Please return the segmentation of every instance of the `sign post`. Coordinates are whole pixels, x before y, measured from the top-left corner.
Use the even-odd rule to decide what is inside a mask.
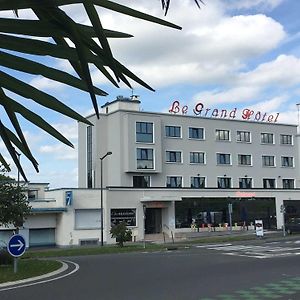
[[[230,232],[232,232],[232,214],[233,210],[232,203],[229,203],[228,206],[229,218]]]
[[[263,221],[261,220],[255,220],[256,236],[259,237],[263,237],[264,234],[263,229]]]
[[[283,234],[284,238],[286,236],[285,223],[285,215],[286,209],[284,205],[282,204],[280,207],[280,212],[282,213],[283,223],[283,227],[282,225],[283,230]]]
[[[14,234],[10,239],[7,246],[7,249],[10,254],[10,255],[14,257],[14,273],[17,273],[17,258],[21,256],[25,253],[26,248],[26,244],[25,240],[23,236],[19,234]]]

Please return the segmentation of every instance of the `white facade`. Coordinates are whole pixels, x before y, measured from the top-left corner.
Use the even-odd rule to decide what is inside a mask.
[[[130,99],[120,98],[104,105],[99,119],[94,115],[87,118],[94,126],[89,126],[79,123],[78,165],[79,169],[79,189],[59,189],[43,191],[42,200],[32,199],[33,213],[24,225],[30,244],[37,245],[48,240],[59,246],[98,244],[101,240],[101,178],[102,176],[103,228],[103,238],[105,243],[115,243],[109,232],[112,226],[123,219],[133,231],[134,240],[143,240],[148,233],[165,233],[170,236],[192,231],[191,225],[199,227],[198,231],[208,231],[213,224],[215,230],[227,230],[228,222],[228,203],[233,204],[233,230],[240,230],[241,221],[251,227],[255,219],[263,219],[265,228],[281,228],[284,220],[279,208],[284,204],[287,209],[287,217],[300,214],[299,137],[296,126],[276,123],[278,116],[268,118],[263,122],[237,120],[231,116],[214,118],[166,113],[157,113],[140,111],[138,98]]]

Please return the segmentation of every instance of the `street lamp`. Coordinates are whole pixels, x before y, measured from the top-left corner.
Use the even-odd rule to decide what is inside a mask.
[[[100,157],[100,185],[101,193],[100,195],[101,203],[100,207],[101,211],[101,246],[103,246],[103,167],[102,163],[104,159],[108,156],[112,154],[111,150],[110,152],[109,150],[104,156]]]

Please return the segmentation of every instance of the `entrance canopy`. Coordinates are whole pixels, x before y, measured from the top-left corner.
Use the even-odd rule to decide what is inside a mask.
[[[168,196],[160,195],[156,196],[157,195],[153,196],[143,196],[140,200],[140,202],[144,203],[153,202],[167,202],[178,201],[182,201],[182,199],[177,196]]]

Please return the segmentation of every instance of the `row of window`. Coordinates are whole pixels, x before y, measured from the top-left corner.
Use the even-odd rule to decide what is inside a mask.
[[[154,156],[153,154],[154,150],[150,148],[137,148],[137,169],[154,169]],[[182,163],[182,151],[166,151],[166,155],[165,160],[168,163]],[[205,152],[190,152],[190,164],[205,164],[206,161]],[[216,161],[217,165],[231,165],[231,154],[225,153],[216,153]],[[244,154],[238,154],[238,165],[245,166],[252,166],[252,155]],[[262,155],[262,167],[275,167],[275,156],[271,155]],[[294,157],[286,156],[281,156],[281,167],[294,167]]]
[[[150,143],[154,143],[153,132],[153,128],[154,124],[150,122],[136,122],[136,142]],[[204,140],[205,138],[205,133],[204,128],[192,127],[188,127],[188,135],[189,139]],[[182,126],[165,126],[165,136],[172,138],[182,138]],[[215,137],[217,141],[231,141],[231,134],[230,130],[216,129],[215,132]],[[236,131],[236,141],[238,142],[251,143],[251,131]],[[275,139],[273,133],[261,133],[261,144],[275,144]],[[285,145],[293,145],[293,139],[292,135],[284,134],[280,134],[280,144]]]
[[[151,176],[133,176],[133,187],[140,188],[147,188],[151,186],[150,183]],[[183,187],[183,181],[182,176],[167,176],[166,181],[166,187],[179,188]],[[190,177],[190,188],[203,188],[207,187],[206,184],[206,177],[200,176],[195,177]],[[232,188],[232,178],[226,176],[222,177],[217,177],[217,188]],[[248,177],[238,178],[238,187],[242,189],[248,189],[253,188],[253,179]],[[276,188],[276,180],[273,178],[264,178],[262,184],[264,185],[261,187],[269,189]],[[295,188],[295,179],[282,179],[282,188],[287,189],[291,189]]]

